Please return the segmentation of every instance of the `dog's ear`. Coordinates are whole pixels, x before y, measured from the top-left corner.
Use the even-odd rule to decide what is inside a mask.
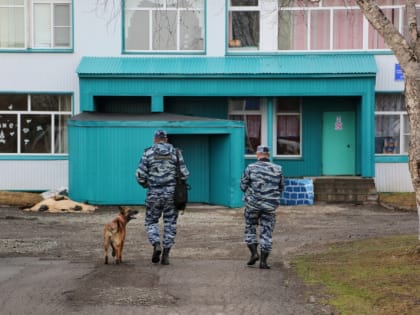
[[[122,206],[119,206],[119,211],[121,214],[125,214],[126,207]]]

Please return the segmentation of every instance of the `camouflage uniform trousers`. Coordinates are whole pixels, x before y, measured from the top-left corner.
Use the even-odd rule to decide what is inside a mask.
[[[163,216],[163,240],[162,244],[163,248],[171,248],[175,242],[175,238],[177,231],[178,210],[174,207],[173,196],[157,195],[151,194],[147,196],[146,207],[145,226],[149,241],[152,245],[158,243],[160,244],[161,240],[159,222],[160,217]]]
[[[276,215],[274,210],[270,211],[264,210],[259,210],[253,209],[246,207],[244,212],[245,222],[244,240],[247,245],[255,244],[259,243],[262,251],[266,252],[270,252],[272,248],[272,234],[274,230],[276,221]],[[258,225],[260,228],[260,240],[258,243],[257,231]]]

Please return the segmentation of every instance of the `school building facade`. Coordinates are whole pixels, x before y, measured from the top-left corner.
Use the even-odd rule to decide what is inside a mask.
[[[324,0],[303,6],[297,0],[284,5],[282,0],[130,0],[99,2],[95,0],[9,0],[0,2],[0,189],[38,191],[68,187],[70,198],[95,204],[144,204],[145,192],[135,181],[134,173],[143,150],[151,144],[154,129],[167,129],[171,143],[182,149],[190,171],[190,201],[237,207],[242,205],[239,181],[244,167],[255,160],[256,145],[265,144],[271,147],[273,162],[282,165],[285,175],[292,178],[350,176],[374,179],[377,191],[413,191],[407,161],[409,129],[403,94],[404,78],[391,51],[363,17],[357,6],[342,0]],[[405,32],[404,1],[378,1],[385,13],[401,32]]]

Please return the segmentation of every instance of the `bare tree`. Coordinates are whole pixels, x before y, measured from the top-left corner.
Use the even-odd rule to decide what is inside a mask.
[[[359,6],[365,17],[376,31],[381,35],[388,46],[393,52],[401,67],[404,74],[405,82],[405,88],[404,88],[406,107],[409,119],[410,129],[409,162],[409,166],[412,182],[416,195],[416,201],[419,220],[419,233],[418,237],[420,242],[420,30],[417,22],[416,7],[416,0],[406,0],[406,14],[407,32],[406,36],[400,33],[383,12],[375,0],[356,0],[357,5]]]

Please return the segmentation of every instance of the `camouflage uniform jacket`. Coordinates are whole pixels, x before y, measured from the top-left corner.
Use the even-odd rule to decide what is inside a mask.
[[[170,143],[160,142],[144,150],[144,152],[136,171],[136,179],[141,186],[149,189],[149,193],[154,193],[164,195],[171,195],[174,191],[176,180],[176,159],[177,161],[176,152],[177,150]],[[178,149],[180,167],[182,176],[185,180],[188,177],[189,173],[181,153]]]
[[[273,211],[280,205],[280,195],[284,188],[284,179],[281,166],[271,163],[268,159],[264,158],[247,166],[241,178],[240,187],[245,194],[243,199],[247,207],[257,210]]]

